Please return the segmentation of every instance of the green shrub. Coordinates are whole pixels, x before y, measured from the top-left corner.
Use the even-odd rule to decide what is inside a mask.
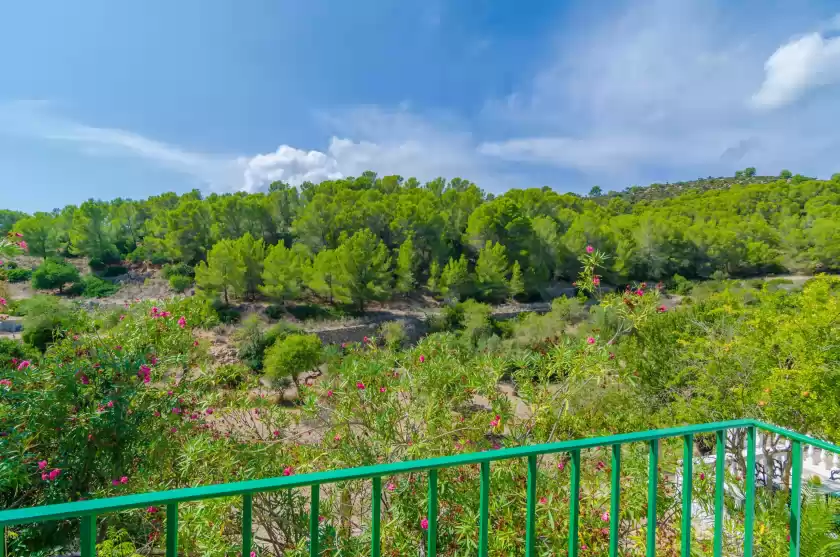
[[[691,294],[693,287],[693,283],[684,277],[676,273],[672,278],[671,282],[674,293],[683,296]]]
[[[268,318],[276,320],[282,318],[287,313],[285,307],[281,305],[277,304],[272,304],[265,309],[265,313]]]
[[[220,322],[227,324],[233,324],[238,322],[241,318],[241,311],[226,304],[221,300],[217,298],[211,301],[211,306],[215,311]]]
[[[171,263],[169,264],[165,264],[162,269],[162,276],[168,280],[175,276],[181,276],[194,278],[195,274],[194,268],[184,263]]]
[[[32,275],[32,284],[35,289],[58,289],[61,293],[66,284],[76,282],[80,280],[80,274],[77,268],[61,260],[53,258],[49,258],[35,270]]]
[[[113,283],[92,275],[89,275],[82,278],[81,283],[81,295],[90,298],[102,298],[110,296],[116,293],[120,288],[119,284]]]
[[[182,293],[192,286],[193,282],[192,278],[184,275],[173,275],[168,278],[170,287],[178,293]]]
[[[322,343],[319,337],[313,334],[306,335],[294,334],[277,341],[266,351],[265,362],[265,370],[268,377],[275,381],[284,378],[290,378],[297,386],[297,377],[300,373],[314,369],[322,360]]]
[[[10,268],[5,271],[6,279],[11,283],[16,283],[25,282],[31,279],[32,275],[32,270],[28,269],[16,268]]]
[[[266,349],[278,341],[292,334],[299,333],[299,329],[287,323],[278,323],[265,331],[264,324],[257,314],[250,314],[243,322],[241,326],[234,335],[234,341],[237,347],[237,354],[241,361],[250,368],[257,371],[262,370]]]
[[[20,303],[20,310],[24,317],[22,338],[26,343],[31,345],[43,352],[52,343],[61,338],[77,324],[82,314],[74,312],[67,303],[53,296],[39,295]]]
[[[224,364],[215,369],[213,373],[213,382],[218,385],[230,388],[235,388],[242,384],[249,376],[249,371],[248,367],[242,364],[234,363],[229,364]]]
[[[378,333],[388,347],[393,350],[401,348],[406,345],[409,339],[403,322],[399,321],[392,321],[381,324],[378,330]]]

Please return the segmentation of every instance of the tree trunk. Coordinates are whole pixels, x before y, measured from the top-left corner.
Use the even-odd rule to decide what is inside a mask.
[[[227,286],[224,286],[223,289],[225,304],[225,305],[229,305],[228,290]]]

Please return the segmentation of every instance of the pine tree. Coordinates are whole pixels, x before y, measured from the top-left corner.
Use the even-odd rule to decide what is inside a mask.
[[[304,280],[310,263],[308,254],[302,245],[296,245],[289,249],[281,242],[269,249],[264,265],[264,269],[262,274],[263,284],[261,290],[268,296],[284,302],[289,299],[294,299],[299,295],[304,284]]]
[[[488,240],[480,251],[475,270],[478,288],[482,296],[487,299],[496,300],[503,299],[508,291],[508,282],[506,278],[508,263],[504,245],[497,243],[493,243]]]
[[[339,272],[335,251],[329,249],[318,252],[313,261],[311,269],[306,279],[307,286],[314,292],[323,298],[327,298],[329,303],[332,304],[334,299],[336,278]]]
[[[213,246],[207,254],[207,262],[201,261],[195,268],[195,277],[197,286],[203,290],[215,293],[222,293],[225,304],[229,304],[229,298],[231,294],[237,294],[243,292],[245,288],[245,264],[243,258],[238,249],[236,241],[230,240],[222,240]]]
[[[266,257],[265,242],[261,239],[257,240],[249,233],[247,233],[236,241],[236,246],[243,259],[244,269],[244,293],[249,299],[253,299],[259,291],[259,288],[262,282],[262,274]]]
[[[429,271],[429,277],[427,282],[427,286],[430,291],[434,293],[438,291],[440,275],[440,267],[437,261],[433,260],[431,263]]]
[[[472,282],[468,268],[468,262],[465,256],[461,254],[461,257],[457,260],[450,258],[443,271],[440,280],[440,287],[441,293],[454,299],[459,300],[471,290]]]
[[[395,287],[396,291],[402,294],[407,294],[413,291],[416,285],[415,271],[416,267],[416,254],[412,238],[408,237],[399,248],[397,260],[396,273],[396,283]]]
[[[391,279],[391,261],[385,244],[368,229],[363,229],[349,238],[343,238],[339,246],[335,251],[339,272],[336,282],[336,292],[341,299],[353,303],[360,311],[364,311],[365,305],[370,300],[383,299],[389,294]]]
[[[524,293],[525,289],[523,274],[520,266],[519,261],[514,261],[512,268],[509,289],[510,297],[513,298]]]

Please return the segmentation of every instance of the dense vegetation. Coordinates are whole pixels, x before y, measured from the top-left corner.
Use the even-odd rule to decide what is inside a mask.
[[[369,176],[292,189],[277,183],[268,194],[219,196],[167,195],[145,201],[93,202],[51,214],[10,217],[10,237],[0,242],[3,267],[23,250],[44,259],[36,280],[55,278],[56,291],[79,280],[60,258],[84,254],[100,271],[126,258],[164,263],[164,277],[193,280],[208,294],[87,311],[56,295],[12,301],[6,282],[0,282],[0,305],[24,316],[24,342],[0,339],[0,509],[499,448],[682,424],[755,417],[836,442],[840,439],[840,279],[820,274],[797,290],[785,281],[735,278],[776,270],[812,272],[840,267],[837,236],[840,176],[826,182],[798,177],[758,180],[748,172],[727,188],[690,188],[642,199],[634,192],[580,197],[543,190],[512,191],[493,199],[465,181],[427,183]],[[257,315],[244,319],[233,335],[239,361],[222,363],[211,358],[210,344],[228,310],[214,301],[264,296],[282,303],[305,296],[364,307],[367,301],[412,293],[422,284],[452,301],[431,322],[433,332],[413,345],[398,323],[385,323],[377,336],[339,346]],[[383,479],[383,555],[423,555],[426,477],[415,474]],[[439,555],[473,555],[477,538],[478,470],[467,466],[440,472]],[[255,495],[256,555],[307,555],[308,505],[303,491]],[[357,481],[325,491],[321,504],[324,555],[368,555],[370,490]],[[180,545],[184,555],[238,555],[240,501],[220,500],[181,505]],[[511,460],[492,466],[491,554],[523,554],[526,463]],[[567,545],[569,469],[563,456],[539,460],[538,554],[563,554]],[[602,450],[584,451],[580,530],[583,555],[606,555],[609,514],[609,455]],[[162,549],[166,510],[150,508],[111,515],[99,521],[100,556],[149,555]],[[623,555],[644,555],[647,472],[646,446],[630,446],[623,455],[621,526]],[[773,557],[787,553],[786,512],[790,458],[781,453],[782,481],[759,483],[755,555]],[[679,555],[681,501],[672,479],[682,451],[678,440],[662,445],[657,555]],[[10,528],[9,555],[45,556],[75,550],[77,522]],[[802,555],[837,555],[836,505],[810,494],[815,485],[808,483]],[[481,301],[546,295],[558,278],[577,282],[577,298],[554,298],[550,312],[497,321]],[[743,435],[738,432],[727,439],[728,452],[736,456],[735,474],[727,470],[726,554],[738,554],[744,515],[734,494],[744,487]],[[711,510],[715,470],[697,460],[693,494],[703,509]],[[696,555],[712,555],[708,529],[694,527]],[[687,296],[675,310],[664,304],[667,287]],[[714,441],[698,435],[696,451],[707,455]],[[633,283],[614,292],[602,290],[602,281]]]
[[[143,200],[90,201],[51,212],[25,216],[6,211],[1,222],[27,238],[29,254],[39,257],[85,255],[100,273],[123,259],[164,263],[182,270],[169,276],[174,289],[187,290],[193,275],[199,287],[226,300],[266,296],[281,303],[307,296],[364,308],[369,301],[410,294],[422,286],[444,297],[458,299],[473,297],[483,300],[550,298],[557,280],[573,280],[582,266],[578,255],[587,244],[612,255],[602,272],[609,283],[671,279],[675,274],[690,279],[741,277],[786,271],[809,273],[840,270],[840,174],[826,182],[784,172],[780,178],[758,177],[748,168],[733,179],[710,179],[602,194],[596,187],[588,198],[544,189],[512,190],[495,198],[464,179],[436,180],[423,184],[413,179],[367,173],[358,178],[303,184],[299,190],[277,182],[264,194],[201,195],[196,191],[180,196],[170,193]]]

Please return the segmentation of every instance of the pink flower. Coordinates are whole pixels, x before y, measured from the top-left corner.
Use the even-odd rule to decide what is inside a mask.
[[[333,392],[332,390],[328,390],[326,394],[327,397],[331,397],[333,396]]]
[[[339,440],[340,442],[341,438],[340,434],[336,434],[334,437],[334,441],[338,442]]]
[[[116,345],[115,348],[116,351],[120,351],[122,350],[122,346],[120,345]]]
[[[199,346],[199,341],[197,340],[195,340],[193,344],[194,348],[195,347]]]
[[[49,474],[45,472],[41,474],[41,477],[43,481],[48,481],[49,479]]]
[[[600,285],[600,278],[596,276],[596,277],[593,278],[593,284],[597,286]]]
[[[565,462],[563,461],[559,461],[557,465],[558,470],[564,470],[565,464]]]
[[[394,483],[388,483],[386,487],[387,490],[392,492],[393,491],[394,491],[396,487]]]
[[[0,306],[5,306],[7,305],[7,301],[5,298],[1,297],[0,298]]]
[[[172,427],[170,431],[172,432],[170,433],[174,433],[173,434],[177,432],[177,428],[173,427]]]
[[[605,522],[609,522],[610,521],[610,517],[609,512],[606,511],[601,514],[601,520]]]
[[[23,360],[18,366],[17,369],[18,371],[22,371],[30,367],[31,363],[31,362],[27,360]]]
[[[3,386],[9,389],[10,389],[12,388],[12,384],[11,380],[7,379],[4,379],[0,380],[0,386]]]
[[[152,514],[159,512],[159,510],[157,507],[151,506],[146,509],[147,513]]]
[[[45,460],[43,460],[38,462],[38,466],[39,470],[43,470],[48,466],[48,462]]]
[[[120,479],[120,483],[123,484],[127,484],[128,482],[128,477],[126,476],[122,476]]]
[[[117,479],[113,479],[112,482],[112,486],[118,486],[119,484],[119,480]]]
[[[123,321],[126,317],[125,315],[120,315],[119,320],[119,321]]]
[[[419,361],[420,363],[424,363],[426,359],[424,355],[420,355],[419,357]]]
[[[541,504],[545,504],[547,503],[547,499],[546,497],[542,497],[539,499],[539,503]]]
[[[16,231],[15,236],[19,238],[23,238],[23,234],[19,232],[17,232]]]
[[[109,402],[105,405],[109,408],[112,408],[114,406],[114,402],[112,401],[107,401]]]
[[[256,557],[256,553],[255,551],[251,551],[249,557]],[[320,519],[319,520],[320,522]]]
[[[293,475],[293,468],[289,466],[287,467],[285,467],[283,471],[283,476],[289,476]]]
[[[424,517],[420,522],[421,529],[426,530],[428,530],[429,524],[429,523],[428,519]]]
[[[20,248],[26,251],[28,250],[28,246],[27,242],[23,241],[22,240],[19,244]]]
[[[356,385],[358,390],[363,390],[366,388],[363,382],[359,381]]]
[[[593,246],[589,245],[587,245],[585,249],[586,253],[590,254],[594,252],[594,250]]]
[[[149,360],[152,365],[156,365],[158,363],[158,359],[154,356],[150,356]]]
[[[498,415],[496,415],[494,419],[490,421],[490,426],[494,428],[498,427],[500,423],[500,416]]]
[[[595,338],[590,336],[590,337],[587,338],[586,342],[591,345],[595,344],[596,341]]]
[[[380,387],[379,390],[380,393],[384,393],[386,392],[386,388],[384,387]]]
[[[666,306],[662,305],[660,307],[659,305],[658,312],[661,313],[665,313],[667,310]]]
[[[705,480],[705,473],[702,473],[701,471],[700,476],[700,481]]]
[[[644,295],[644,291],[641,289],[637,289],[635,292],[636,295],[638,296],[642,296]]]
[[[51,480],[55,480],[60,475],[61,471],[60,469],[53,469],[49,474],[49,479]]]
[[[158,314],[159,310],[159,308],[155,306],[151,308],[151,314],[154,315]]]
[[[177,322],[180,328],[185,328],[186,324],[186,320],[184,316],[181,316]]]
[[[214,411],[213,408],[207,408],[205,411],[206,414],[208,415],[212,415]]]
[[[615,359],[615,354],[612,352],[610,352],[609,355],[609,359],[611,360]]]
[[[173,407],[175,408],[172,408],[171,412],[175,414],[179,414],[181,413],[181,409],[177,407]]]
[[[370,342],[369,341],[369,338],[366,336],[363,337],[363,342],[366,343]]]

